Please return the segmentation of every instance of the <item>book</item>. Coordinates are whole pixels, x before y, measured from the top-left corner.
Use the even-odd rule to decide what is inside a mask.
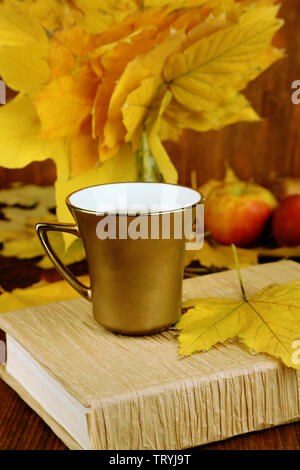
[[[280,360],[265,354],[253,354],[236,339],[215,345],[211,350],[186,357],[179,357],[176,329],[172,329],[150,336],[133,337],[114,334],[104,329],[93,319],[91,303],[82,298],[0,314],[0,329],[6,332],[7,350],[7,363],[0,366],[1,376],[44,420],[70,449],[148,450],[183,449],[282,424],[300,420],[300,375],[296,370],[284,366]],[[183,280],[183,299],[198,297],[240,298],[241,294],[235,270]],[[300,278],[300,265],[291,261],[281,261],[242,269],[242,274],[248,296],[272,282],[285,283]]]

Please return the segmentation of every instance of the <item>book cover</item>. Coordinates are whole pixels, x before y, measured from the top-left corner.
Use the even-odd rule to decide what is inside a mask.
[[[215,346],[209,351],[183,358],[178,355],[177,333],[174,328],[156,335],[140,337],[121,336],[107,331],[94,321],[89,301],[77,299],[7,313],[0,316],[0,327],[16,347],[14,357],[21,354],[22,361],[28,357],[28,367],[33,367],[32,378],[25,374],[17,380],[9,370],[14,370],[14,364],[10,362],[8,343],[8,364],[1,366],[1,376],[47,423],[69,448],[150,450],[183,449],[228,438],[232,436],[300,420],[300,375],[293,369],[285,367],[279,359],[263,354],[252,355],[246,347],[234,339]],[[235,270],[184,280],[183,299],[196,297],[223,297],[240,298],[240,293]],[[241,269],[246,289],[248,295],[273,282],[284,283],[300,278],[300,265],[291,261],[283,261]],[[50,389],[50,384],[60,395],[42,394],[45,404],[38,398],[42,375]],[[73,421],[67,430],[64,412],[67,408],[74,411],[74,419],[80,420],[75,433]],[[32,383],[36,383],[36,389],[29,390]]]

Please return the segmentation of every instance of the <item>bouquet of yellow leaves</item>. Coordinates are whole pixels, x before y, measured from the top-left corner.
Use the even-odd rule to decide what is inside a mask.
[[[65,220],[68,216],[64,203],[65,195],[81,187],[107,182],[141,180],[177,183],[177,173],[162,144],[167,139],[177,140],[184,128],[200,131],[215,129],[239,121],[258,121],[259,117],[241,92],[247,84],[284,54],[272,45],[273,36],[283,23],[277,16],[279,7],[274,0],[261,0],[255,3],[248,0],[117,0],[3,0],[0,4],[0,74],[8,86],[18,92],[14,99],[0,109],[0,165],[9,168],[20,168],[35,160],[54,159],[57,169],[56,194],[58,217]]]

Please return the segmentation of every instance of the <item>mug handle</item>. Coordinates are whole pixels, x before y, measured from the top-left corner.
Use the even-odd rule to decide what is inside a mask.
[[[91,296],[92,292],[90,287],[87,287],[78,280],[72,273],[68,268],[68,267],[64,265],[51,246],[49,241],[47,231],[55,231],[68,233],[76,236],[80,238],[79,230],[77,226],[78,225],[68,224],[37,223],[35,228],[38,236],[41,242],[49,257],[55,266],[58,271],[71,286],[81,295],[88,300],[91,300]]]

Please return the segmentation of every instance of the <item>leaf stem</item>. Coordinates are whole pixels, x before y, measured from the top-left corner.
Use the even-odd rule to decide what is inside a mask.
[[[243,299],[245,300],[243,301],[247,301],[247,299],[243,282],[240,271],[240,268],[238,256],[236,246],[233,244],[231,244],[231,245],[233,252],[235,262],[237,273],[241,289]]]
[[[159,182],[163,182],[164,180],[157,164],[151,152],[147,137],[146,131],[143,131],[140,141],[138,150],[136,152],[135,157],[136,163],[137,181]]]

